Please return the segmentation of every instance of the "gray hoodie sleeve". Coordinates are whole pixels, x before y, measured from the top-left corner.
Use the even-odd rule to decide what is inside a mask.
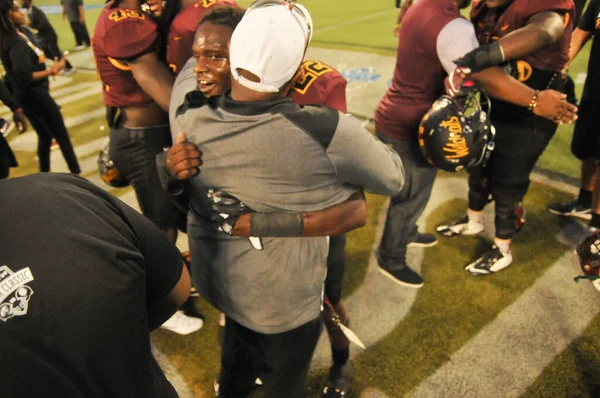
[[[363,188],[369,192],[390,196],[399,192],[404,184],[404,170],[401,159],[398,154],[366,130],[356,118],[346,115],[340,115],[339,122],[332,140],[327,149],[327,153],[337,171],[338,178],[344,183]]]
[[[173,89],[169,107],[169,119],[173,128],[173,122],[175,119],[177,108],[184,103],[185,97],[189,92],[197,89],[197,80],[194,72],[195,60],[196,59],[192,58],[186,62],[186,63],[176,78]],[[173,137],[179,132],[172,131]]]

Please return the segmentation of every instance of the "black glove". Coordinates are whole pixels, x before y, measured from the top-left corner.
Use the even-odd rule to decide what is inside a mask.
[[[496,41],[488,45],[484,45],[474,49],[460,58],[454,61],[457,66],[463,68],[464,74],[476,73],[493,66],[499,65],[504,62],[504,55],[501,47],[498,41]]]
[[[230,235],[238,219],[241,215],[254,211],[237,198],[223,191],[219,191],[209,190],[208,194],[207,194],[212,204],[212,209],[211,220],[219,231],[226,233]]]

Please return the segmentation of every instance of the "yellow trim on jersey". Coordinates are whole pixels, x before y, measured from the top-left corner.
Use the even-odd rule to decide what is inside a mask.
[[[303,63],[302,67],[303,73],[302,77],[297,80],[294,85],[293,89],[301,94],[305,94],[316,79],[320,76],[333,71],[332,68],[322,63],[317,61],[308,60]]]
[[[125,71],[131,71],[131,67],[130,67],[111,57],[107,57],[110,63],[115,67],[120,70]]]

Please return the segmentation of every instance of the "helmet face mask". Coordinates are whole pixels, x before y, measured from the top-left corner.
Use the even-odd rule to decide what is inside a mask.
[[[598,231],[587,237],[577,246],[576,251],[579,258],[580,265],[585,275],[590,276],[600,276],[600,231]]]
[[[107,139],[104,143],[99,153],[97,162],[98,166],[98,170],[101,178],[107,185],[117,188],[127,187],[131,184],[128,180],[121,176],[119,170],[115,167],[114,162],[110,159],[109,150],[109,140]]]
[[[441,169],[453,172],[485,163],[489,157],[494,146],[493,141],[495,131],[489,120],[489,100],[486,94],[478,89],[471,88],[463,91],[463,95],[455,97],[445,95],[439,98],[423,118],[419,128],[419,144],[424,155],[429,162]],[[480,99],[485,100],[487,111],[483,109]]]

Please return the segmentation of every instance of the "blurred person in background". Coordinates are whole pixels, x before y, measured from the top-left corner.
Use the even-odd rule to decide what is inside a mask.
[[[90,38],[85,21],[85,14],[82,0],[61,0],[62,10],[62,19],[64,20],[66,15],[75,37],[76,45],[72,50],[80,50],[90,46]]]
[[[4,119],[0,119],[0,179],[4,179],[8,177],[10,168],[17,167],[18,165],[17,161],[5,137],[11,130],[13,126],[13,123]],[[20,106],[13,97],[5,86],[4,82],[0,80],[0,99],[13,113],[13,119],[17,127],[20,134],[27,130],[28,124],[25,116]]]
[[[60,110],[49,91],[49,77],[57,75],[65,66],[65,57],[55,58],[53,65],[48,69],[45,64],[46,58],[43,51],[39,48],[20,31],[19,27],[25,24],[25,16],[17,3],[10,0],[0,0],[0,57],[6,72],[6,83],[10,91],[21,106],[25,114],[38,135],[38,155],[40,172],[50,172],[50,147],[53,136],[58,143],[71,173],[80,174],[81,170]]]
[[[22,0],[22,4],[23,8],[27,9],[27,14],[29,21],[28,26],[36,30],[37,34],[35,36],[39,45],[48,59],[61,58],[63,54],[58,45],[58,37],[55,31],[44,12],[33,4],[33,0]],[[75,70],[68,60],[65,59],[65,64],[64,75],[67,76],[73,73]]]

